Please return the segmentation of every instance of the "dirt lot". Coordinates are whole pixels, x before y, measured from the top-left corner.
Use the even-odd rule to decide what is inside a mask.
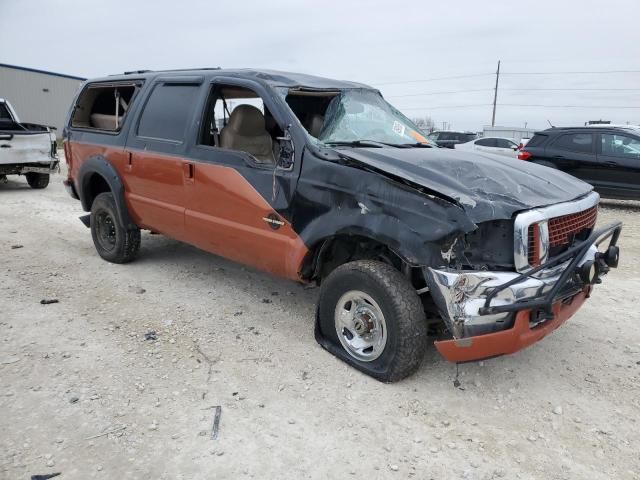
[[[14,177],[0,189],[0,479],[27,479],[34,474],[62,472],[60,479],[348,478],[489,479],[640,479],[640,254],[640,202],[605,202],[599,221],[624,220],[621,268],[613,272],[581,311],[562,328],[538,344],[514,356],[460,366],[460,389],[453,386],[457,366],[443,361],[431,346],[417,375],[392,386],[378,383],[333,358],[315,343],[312,327],[317,290],[278,280],[163,237],[144,233],[140,259],[126,266],[107,264],[96,255],[89,232],[79,221],[80,204],[66,195],[58,175],[45,191],[30,190],[24,180]],[[215,405],[222,407],[218,439],[210,439]],[[41,299],[59,299],[59,304],[40,305]],[[156,331],[156,340],[145,340],[145,332]]]

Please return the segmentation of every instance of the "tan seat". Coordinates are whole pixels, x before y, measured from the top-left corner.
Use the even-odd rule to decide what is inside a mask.
[[[95,113],[90,115],[91,125],[96,128],[107,130],[115,130],[119,127],[116,127],[116,116],[104,114]],[[118,126],[122,125],[122,116],[119,116]]]
[[[318,114],[314,114],[309,122],[308,129],[309,134],[316,138],[319,138],[322,128],[324,124],[324,116]]]
[[[229,118],[229,122],[222,130],[220,134],[220,147],[227,149],[245,151],[255,157],[258,162],[275,164],[272,148],[272,139],[265,127],[265,118],[261,111],[257,108],[251,105],[240,105],[234,109]]]

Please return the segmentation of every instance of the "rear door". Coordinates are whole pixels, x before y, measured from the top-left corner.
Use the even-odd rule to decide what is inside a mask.
[[[127,144],[128,162],[125,166],[124,180],[126,188],[126,197],[131,212],[138,225],[180,240],[185,238],[184,224],[185,200],[185,179],[189,177],[189,166],[184,159],[186,134],[192,127],[194,113],[202,85],[202,77],[174,77],[165,79],[161,78],[154,83],[129,136]]]
[[[518,147],[516,143],[507,139],[499,138],[496,141],[496,146],[495,150],[497,154],[512,158],[516,158]]]
[[[640,198],[640,137],[625,133],[609,132],[598,133],[599,139],[597,153],[598,161],[600,165],[599,190],[604,194],[624,198]]]
[[[474,144],[474,149],[478,151],[486,152],[491,153],[495,153],[496,147],[496,138],[483,138],[475,141]]]
[[[563,133],[552,139],[545,149],[545,157],[560,169],[595,186],[598,184],[598,179],[601,173],[599,164],[596,156],[595,145],[596,133],[592,131],[579,131]]]

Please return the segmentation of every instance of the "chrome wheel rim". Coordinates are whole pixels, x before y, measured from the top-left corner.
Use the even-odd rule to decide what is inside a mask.
[[[383,353],[387,338],[387,328],[384,316],[380,307],[371,296],[361,291],[353,290],[347,292],[341,296],[337,303],[335,311],[335,327],[338,338],[344,349],[354,358],[361,361],[368,362],[375,360]]]

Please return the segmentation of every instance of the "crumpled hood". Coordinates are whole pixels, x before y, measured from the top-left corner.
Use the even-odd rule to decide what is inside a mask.
[[[470,219],[475,223],[491,220],[509,219],[518,211],[572,200],[583,196],[593,189],[590,185],[558,170],[522,161],[489,154],[434,148],[390,148],[339,148],[340,154],[358,162],[407,180],[455,200],[462,205]]]

